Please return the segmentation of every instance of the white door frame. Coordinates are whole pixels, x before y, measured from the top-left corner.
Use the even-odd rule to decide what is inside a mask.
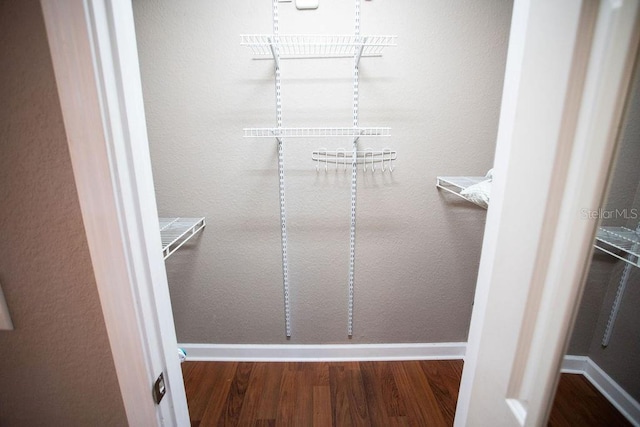
[[[130,425],[189,425],[182,377],[176,353],[176,339],[160,243],[131,3],[126,0],[41,0],[44,14],[79,198],[95,275],[125,409]],[[522,180],[512,156],[522,160],[523,152],[514,149],[512,136],[519,125],[516,106],[521,95],[521,76],[535,71],[535,65],[522,60],[535,26],[544,23],[528,21],[524,33],[512,29],[495,166],[496,171],[492,201],[488,216],[468,349],[455,425],[483,424],[473,411],[479,385],[484,386],[478,355],[482,354],[492,292],[497,292],[498,250],[514,245],[526,235],[537,241],[518,267],[530,272],[545,267],[538,296],[524,298],[532,347],[519,346],[523,362],[518,373],[526,386],[511,394],[517,406],[527,400],[527,425],[544,417],[552,395],[558,364],[578,301],[581,269],[590,251],[595,224],[574,222],[571,210],[578,206],[599,207],[611,157],[612,129],[599,125],[582,135],[583,139],[605,138],[608,142],[605,147],[579,155],[556,156],[553,168],[543,165],[543,181],[547,184],[565,166],[564,185],[542,187],[536,184],[539,212],[558,214],[545,220],[542,236],[524,234],[533,230],[513,220],[513,209],[524,195],[516,191]],[[606,113],[607,125],[621,114],[613,96],[619,96],[621,78],[611,80],[607,73],[599,78],[613,81],[609,98],[602,91],[591,95],[611,101],[596,112]],[[562,2],[547,0],[515,0],[514,19],[527,19],[532,4],[554,7]],[[161,371],[165,374],[168,391],[162,403],[155,407],[149,395],[152,383]],[[567,118],[566,98],[546,100],[546,106],[556,114],[547,117],[556,124]],[[549,256],[545,263],[536,256],[542,249],[557,255],[570,246],[574,254],[559,268],[560,255]],[[575,26],[575,18],[567,8],[556,16],[569,27]],[[597,172],[582,184],[577,179],[587,163]],[[617,40],[618,56],[629,56],[630,40]],[[637,4],[637,0],[602,0],[602,5]],[[541,123],[528,123],[529,129],[537,131]],[[540,351],[540,338],[551,351]],[[558,283],[572,283],[561,293]],[[558,137],[552,143],[560,147]],[[548,49],[552,56],[558,50]]]
[[[603,201],[638,42],[638,0],[562,0],[521,0],[515,1],[496,153],[491,205],[488,212],[474,305],[455,422],[455,426],[537,426],[546,424],[559,375],[559,371],[582,292],[584,277],[592,253],[597,221],[581,219],[582,209],[598,210]]]
[[[132,10],[130,0],[41,0],[75,179],[90,252],[103,313],[128,422],[131,426],[154,425],[181,426],[190,425],[184,387],[177,351],[177,344],[159,232],[159,226],[151,168]],[[152,400],[152,386],[161,372],[164,377],[167,393],[158,406]]]

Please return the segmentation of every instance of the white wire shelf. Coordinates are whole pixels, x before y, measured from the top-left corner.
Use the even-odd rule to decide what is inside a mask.
[[[390,136],[390,127],[351,127],[349,128],[244,128],[244,137],[274,138],[293,137],[337,137],[346,136],[350,137],[361,136],[373,136],[377,137]]]
[[[367,149],[356,152],[356,163],[362,165],[365,173],[368,169],[372,172],[376,171],[376,164],[380,164],[382,172],[393,172],[394,168],[394,162],[397,157],[397,151],[388,149],[378,150]],[[323,163],[323,167],[327,172],[331,163],[333,169],[341,168],[345,170],[352,164],[353,156],[353,152],[345,149],[330,150],[320,149],[312,152],[312,159],[316,164],[316,171],[321,169],[320,163]]]
[[[455,195],[469,202],[486,209],[487,207],[472,200],[460,193],[467,188],[483,181],[487,180],[487,176],[438,176],[436,187]]]
[[[380,56],[385,48],[396,45],[397,35],[369,35],[365,36],[347,35],[320,35],[300,34],[282,35],[260,34],[242,34],[241,39],[241,45],[249,47],[256,58],[267,57],[272,57],[276,62],[280,59],[343,57],[353,57],[357,58],[364,57]]]
[[[595,247],[600,250],[624,261],[632,265],[640,268],[640,233],[625,227],[602,226],[598,228],[596,238]]]
[[[204,217],[200,218],[159,218],[160,230],[163,255],[165,260],[190,239],[199,231],[203,229],[206,225]]]

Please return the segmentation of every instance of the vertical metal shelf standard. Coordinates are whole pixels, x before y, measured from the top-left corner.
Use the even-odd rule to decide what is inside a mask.
[[[390,128],[376,128],[360,127],[358,121],[358,91],[359,81],[358,70],[360,58],[370,56],[380,56],[384,48],[396,45],[396,36],[382,36],[378,35],[364,36],[360,35],[360,0],[355,0],[355,30],[353,35],[314,35],[302,34],[280,35],[279,30],[278,0],[272,0],[273,34],[241,34],[241,45],[250,48],[257,59],[270,58],[274,59],[276,96],[276,128],[247,128],[243,129],[245,137],[268,137],[276,139],[278,146],[278,162],[281,235],[286,336],[291,337],[291,315],[289,291],[284,173],[284,137],[330,137],[343,136],[350,137],[352,141],[352,149],[350,156],[352,170],[351,197],[350,252],[348,282],[348,335],[353,336],[353,289],[355,266],[355,236],[358,141],[361,136],[390,136]],[[282,128],[281,64],[281,60],[295,58],[352,58],[354,63],[353,74],[353,126],[349,128],[328,128],[324,127],[306,128]]]

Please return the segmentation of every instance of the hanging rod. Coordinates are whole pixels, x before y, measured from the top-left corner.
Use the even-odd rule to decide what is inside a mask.
[[[350,128],[244,128],[244,137],[268,137],[272,138],[287,137],[328,137],[347,136],[351,137],[358,136],[390,136],[390,127],[352,127]]]

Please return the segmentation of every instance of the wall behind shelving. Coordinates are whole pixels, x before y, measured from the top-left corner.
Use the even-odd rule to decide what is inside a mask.
[[[392,127],[392,137],[385,140],[363,139],[359,147],[379,149],[389,146],[399,152],[394,174],[358,174],[358,193],[354,337],[349,341],[346,334],[350,173],[317,171],[310,159],[313,149],[349,147],[349,140],[287,140],[285,158],[293,337],[287,342],[284,332],[276,143],[270,139],[242,139],[242,128],[275,125],[273,61],[252,60],[249,50],[239,45],[239,33],[271,33],[271,1],[170,1],[134,0],[134,11],[157,200],[160,216],[207,216],[208,225],[202,234],[166,261],[178,340],[196,343],[312,343],[445,342],[466,341],[486,211],[437,192],[435,175],[482,175],[491,167],[497,129],[512,4],[508,1],[375,1],[362,3],[362,34],[398,34],[398,47],[387,49],[382,58],[363,58],[360,69],[360,125]],[[283,126],[352,126],[352,61],[329,60],[282,61]],[[353,1],[323,0],[316,11],[298,11],[292,3],[280,3],[281,33],[353,33]]]

